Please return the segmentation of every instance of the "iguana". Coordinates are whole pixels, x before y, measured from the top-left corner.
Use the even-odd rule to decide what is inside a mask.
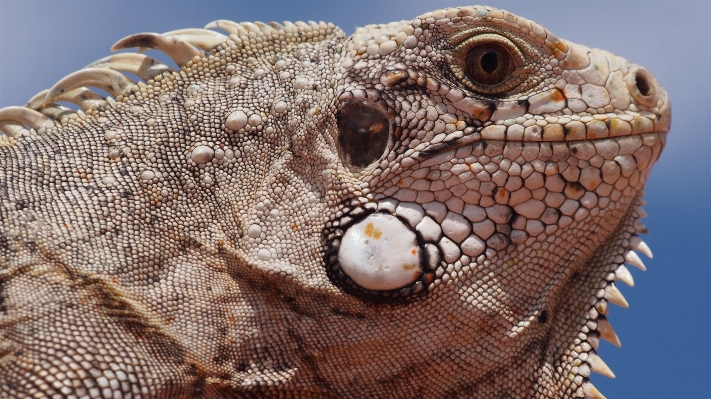
[[[645,269],[635,250],[652,257],[638,233],[645,233],[642,192],[648,173],[662,151],[671,120],[668,95],[649,71],[612,54],[559,39],[538,24],[499,9],[478,6],[442,9],[407,21],[361,27],[350,37],[329,23],[237,23],[219,19],[202,29],[131,35],[112,47],[162,50],[180,67],[176,70],[142,54],[121,53],[96,61],[33,97],[25,106],[0,109],[0,297],[0,397],[15,398],[603,398],[590,381],[591,372],[614,376],[596,353],[600,338],[620,345],[606,317],[609,304],[628,306],[616,283],[634,284],[625,263]],[[80,111],[60,104],[77,103]],[[108,91],[106,98],[90,88]]]

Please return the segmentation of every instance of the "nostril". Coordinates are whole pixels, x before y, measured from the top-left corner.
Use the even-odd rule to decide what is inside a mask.
[[[642,70],[638,70],[635,74],[635,83],[638,90],[641,95],[646,97],[650,95],[652,90],[650,85],[646,71]]]
[[[655,77],[647,70],[641,67],[633,67],[628,73],[625,78],[628,90],[631,95],[637,103],[649,107],[657,105],[659,95],[664,92],[658,90],[658,84]]]

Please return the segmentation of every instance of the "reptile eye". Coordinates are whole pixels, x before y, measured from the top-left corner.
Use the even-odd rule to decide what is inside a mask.
[[[535,52],[527,42],[495,33],[482,33],[471,36],[469,32],[466,35],[456,47],[448,53],[449,68],[456,78],[464,85],[476,93],[487,95],[503,95],[514,90],[521,91],[536,83],[531,77],[531,70],[537,65],[529,60]]]
[[[511,55],[505,47],[497,43],[481,43],[470,49],[466,55],[464,62],[465,71],[470,78],[476,83],[483,86],[493,86],[503,83],[513,72],[515,65]]]
[[[387,145],[390,134],[390,122],[386,110],[367,100],[349,100],[342,103],[337,115],[337,120],[339,135],[339,147],[341,155],[347,163],[360,168],[370,165],[381,157]]]

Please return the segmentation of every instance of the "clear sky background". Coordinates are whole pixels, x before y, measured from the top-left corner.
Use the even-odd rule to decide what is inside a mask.
[[[621,287],[632,308],[625,310],[613,307],[609,317],[623,344],[620,350],[603,341],[599,352],[618,377],[614,380],[593,374],[593,382],[609,398],[710,398],[711,371],[711,242],[711,147],[711,1],[489,1],[485,4],[505,9],[538,22],[559,37],[590,46],[604,48],[648,68],[668,90],[672,101],[673,121],[666,149],[648,181],[646,210],[650,216],[644,221],[653,233],[645,239],[655,253],[654,260],[645,260],[648,270],[645,274],[633,268],[636,288]],[[254,21],[319,20],[332,22],[351,34],[357,26],[410,19],[422,13],[444,7],[462,5],[463,0],[427,1],[95,1],[20,1],[0,0],[0,107],[23,104],[37,92],[50,87],[62,77],[109,53],[110,46],[123,36],[144,31],[161,32],[184,28],[199,28],[214,20]]]

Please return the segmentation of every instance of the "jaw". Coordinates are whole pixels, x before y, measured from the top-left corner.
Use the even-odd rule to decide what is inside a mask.
[[[626,262],[644,270],[644,266],[633,251],[640,250],[650,255],[649,249],[637,235],[648,232],[639,219],[645,215],[641,207],[643,202],[641,193],[637,193],[630,201],[628,208],[615,228],[584,261],[572,268],[558,284],[551,297],[548,316],[549,327],[543,342],[546,348],[538,353],[540,362],[537,371],[537,397],[575,397],[602,398],[590,381],[592,371],[614,379],[614,374],[596,353],[600,344],[600,338],[620,347],[620,341],[606,318],[612,304],[625,308],[629,306],[617,287],[621,281],[630,286],[634,284]]]
[[[611,304],[626,305],[617,288],[617,282],[633,283],[625,263],[637,264],[639,257],[630,254],[632,250],[648,251],[636,235],[647,232],[641,223],[642,190],[650,167],[662,149],[666,134],[649,133],[636,137],[651,153],[647,163],[637,165],[638,177],[633,181],[602,183],[611,187],[587,187],[581,183],[561,188],[562,194],[576,198],[577,208],[573,210],[558,204],[560,215],[539,229],[513,217],[507,224],[496,223],[498,231],[508,231],[510,238],[516,230],[527,232],[523,240],[511,241],[506,247],[451,261],[443,261],[434,273],[435,279],[423,294],[402,301],[380,300],[359,300],[357,296],[341,291],[324,275],[300,277],[297,272],[287,284],[279,277],[273,276],[275,289],[270,295],[263,285],[254,296],[272,296],[257,307],[263,312],[281,316],[254,318],[266,321],[258,330],[281,336],[274,345],[300,348],[297,356],[288,361],[296,372],[284,377],[284,386],[316,383],[344,396],[362,395],[437,396],[466,393],[471,397],[487,398],[497,394],[516,392],[525,397],[596,397],[589,381],[592,372],[611,374],[595,353],[601,337],[616,344],[617,338],[605,318]],[[466,146],[476,160],[495,159],[505,151],[507,143],[488,140],[452,148],[455,154],[461,154]],[[408,201],[398,200],[396,191],[392,196],[381,195],[376,204],[366,207],[385,213],[390,211],[376,206],[387,201],[394,203],[391,214],[400,218],[397,205],[407,205]],[[423,368],[438,370],[427,377],[420,372]],[[288,310],[280,309],[285,297],[290,297]],[[330,221],[346,230],[348,225],[332,222],[345,220],[334,217]],[[295,265],[285,266],[283,271],[303,269]],[[263,271],[274,274],[275,263]],[[571,157],[587,157],[580,153],[571,153]],[[588,141],[593,147],[603,140]],[[365,387],[358,381],[373,381]],[[565,144],[569,149],[581,143]],[[350,205],[348,213],[360,207]],[[457,164],[456,155],[448,161]],[[416,224],[410,227],[419,233]]]

